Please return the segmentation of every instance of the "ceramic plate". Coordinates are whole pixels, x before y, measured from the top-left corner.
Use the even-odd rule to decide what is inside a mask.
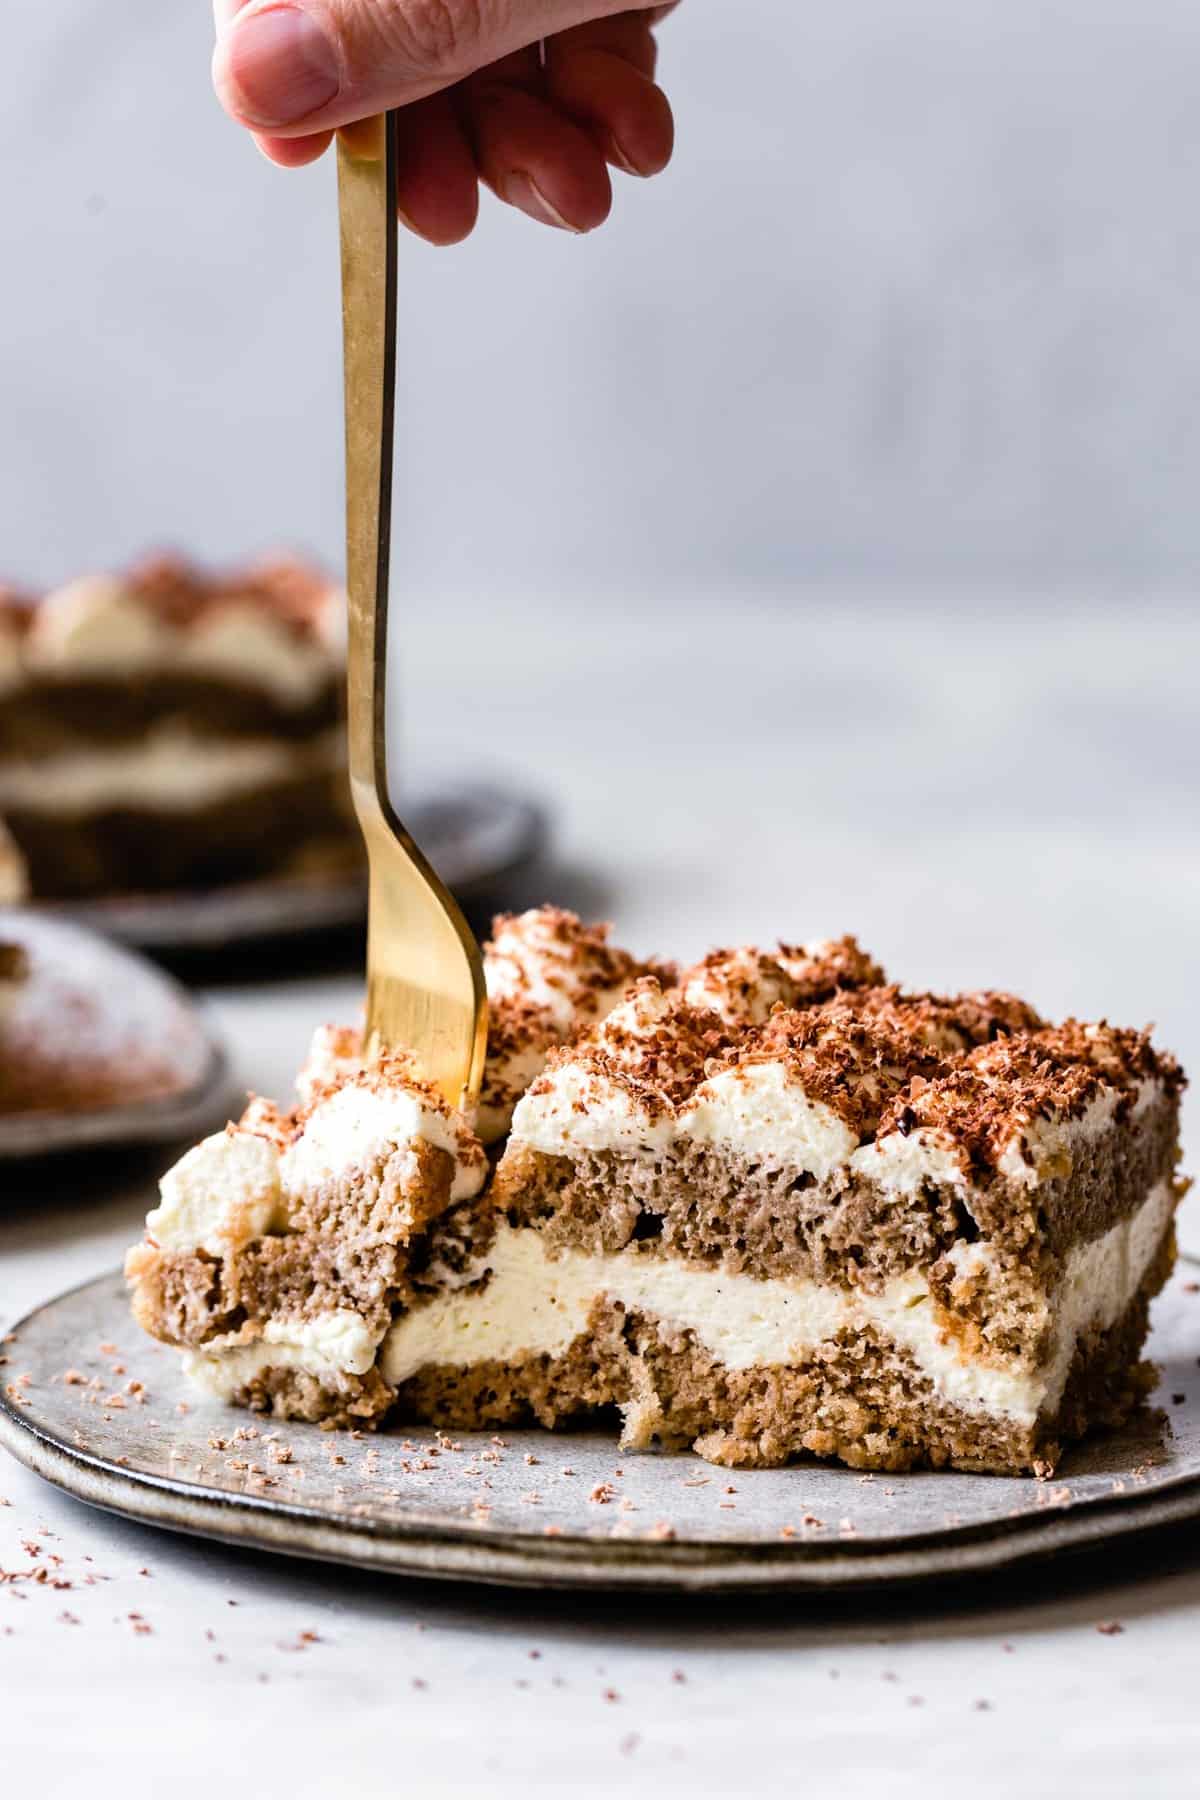
[[[692,1456],[622,1455],[611,1436],[513,1431],[445,1437],[424,1429],[352,1436],[268,1421],[201,1398],[183,1382],[175,1354],[142,1337],[130,1319],[120,1276],[107,1275],[39,1308],[14,1329],[0,1410],[0,1439],[27,1466],[79,1498],[137,1520],[237,1544],[397,1573],[544,1587],[716,1590],[883,1586],[988,1570],[1200,1514],[1200,1270],[1183,1263],[1156,1307],[1152,1353],[1163,1369],[1155,1405],[1121,1433],[1100,1438],[1071,1455],[1054,1480],[937,1474],[863,1476],[838,1468],[803,1464],[786,1470],[726,1472]]]
[[[227,1095],[225,1056],[196,1007],[176,982],[136,955],[91,932],[24,910],[0,911],[0,938],[25,945],[30,971],[0,1026],[0,1158],[26,1157],[78,1148],[166,1141],[195,1134],[222,1116]]]
[[[281,878],[224,888],[46,905],[46,913],[90,925],[134,947],[156,952],[216,950],[265,939],[295,938],[356,925],[365,919],[366,887],[361,875],[342,873],[319,876]],[[545,848],[547,816],[535,801],[489,785],[463,785],[413,795],[404,808],[405,822],[448,886],[462,899],[483,892],[532,861]]]

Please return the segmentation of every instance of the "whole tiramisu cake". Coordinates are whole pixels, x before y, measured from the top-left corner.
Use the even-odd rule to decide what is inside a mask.
[[[329,582],[301,563],[278,561],[211,578],[177,559],[158,559],[118,577],[88,576],[36,599],[0,590],[0,813],[17,845],[35,897],[81,897],[238,881],[325,858],[345,862],[355,843],[345,779],[342,719],[344,598]]]
[[[216,1395],[285,1415],[344,1423],[398,1416],[460,1429],[535,1421],[551,1428],[617,1406],[627,1448],[687,1446],[724,1465],[777,1465],[806,1453],[878,1470],[924,1465],[1013,1472],[1053,1468],[1065,1441],[1124,1418],[1144,1391],[1147,1311],[1173,1260],[1180,1069],[1141,1033],[1073,1022],[1051,1027],[1014,997],[986,992],[947,1000],[894,988],[853,941],[717,953],[683,974],[641,966],[562,913],[500,921],[487,957],[500,1066],[489,1067],[488,1136],[504,1131],[511,1093],[524,1082],[504,1143],[486,1151],[474,1121],[453,1114],[400,1057],[364,1068],[352,1033],[321,1033],[291,1114],[255,1101],[239,1123],[195,1149],[163,1180],[162,1201],[128,1263],[136,1315],[156,1336],[186,1349],[189,1372]],[[527,1028],[540,994],[557,1027]]]

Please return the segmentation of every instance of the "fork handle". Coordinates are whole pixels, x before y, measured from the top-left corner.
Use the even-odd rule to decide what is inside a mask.
[[[347,575],[349,602],[348,683],[349,770],[355,810],[363,833],[369,866],[366,1039],[368,1055],[403,1047],[453,1106],[470,1109],[478,1095],[486,1050],[487,1006],[480,950],[459,908],[396,816],[389,797],[386,745],[387,616],[394,419],[397,292],[396,116],[389,113],[339,133],[338,151],[345,392]]]
[[[356,810],[364,824],[371,814],[389,812],[384,722],[395,393],[397,289],[396,134],[393,114],[381,114],[338,133],[338,171],[343,313],[345,420],[346,550],[349,608],[348,698],[349,772]]]

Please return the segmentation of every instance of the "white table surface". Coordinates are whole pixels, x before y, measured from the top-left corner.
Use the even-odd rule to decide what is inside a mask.
[[[0,1583],[0,1787],[14,1794],[277,1794],[922,1793],[942,1779],[975,1794],[1178,1795],[1194,1780],[1200,1733],[1194,1678],[1200,1617],[1200,1553],[1189,1531],[1102,1558],[918,1597],[678,1605],[647,1598],[596,1601],[399,1582],[243,1553],[138,1528],[82,1507],[0,1459],[0,1569],[58,1556],[69,1589]],[[920,985],[1011,985],[1055,1013],[1157,1021],[1161,1037],[1200,1063],[1194,932],[1200,894],[1194,689],[1200,629],[1181,600],[1141,596],[1097,612],[1082,596],[969,596],[953,610],[846,593],[699,598],[685,616],[625,597],[598,596],[586,627],[547,598],[451,605],[486,681],[442,665],[432,623],[408,637],[404,733],[427,770],[481,764],[538,786],[560,811],[559,857],[534,890],[613,919],[636,948],[693,954],[716,942],[856,930],[895,974]],[[0,1320],[112,1264],[135,1236],[157,1172],[150,1163],[100,1171],[91,1186],[50,1167],[18,1191],[0,1186]],[[309,974],[209,995],[245,1085],[282,1096],[314,1023],[355,1015],[354,980]]]

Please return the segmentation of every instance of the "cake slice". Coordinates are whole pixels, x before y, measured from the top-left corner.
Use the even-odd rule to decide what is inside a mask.
[[[166,1178],[163,1203],[129,1264],[138,1316],[158,1335],[191,1349],[191,1372],[223,1396],[303,1417],[417,1419],[458,1430],[534,1420],[550,1428],[617,1407],[627,1448],[688,1447],[725,1466],[773,1466],[808,1453],[868,1469],[1049,1470],[1070,1438],[1125,1418],[1147,1385],[1141,1354],[1150,1302],[1172,1263],[1181,1071],[1142,1034],[1071,1022],[1054,1028],[1011,995],[905,995],[850,939],[831,944],[719,952],[677,978],[642,974],[605,1014],[541,1057],[492,1174],[477,1134],[419,1085],[403,1058],[363,1070],[354,1040],[323,1040],[295,1116],[259,1107]],[[428,1145],[445,1153],[434,1178]]]
[[[160,1206],[148,1217],[146,1238],[126,1259],[137,1319],[156,1336],[187,1351],[189,1373],[202,1385],[242,1404],[268,1406],[280,1414],[340,1422],[372,1420],[395,1402],[377,1367],[377,1350],[391,1319],[429,1291],[443,1291],[469,1262],[468,1249],[488,1228],[476,1205],[489,1169],[485,1146],[505,1134],[518,1095],[576,1026],[597,1021],[618,1002],[628,983],[652,967],[610,943],[608,926],[585,927],[574,914],[548,907],[497,918],[484,957],[490,996],[491,1029],[479,1117],[469,1125],[418,1079],[403,1056],[364,1068],[359,1028],[327,1026],[318,1030],[297,1080],[297,1106],[288,1113],[253,1099],[239,1121],[195,1147],[163,1180]]]
[[[119,576],[86,576],[37,599],[0,591],[0,813],[17,845],[28,885],[35,896],[72,898],[239,881],[324,859],[344,866],[357,853],[345,775],[342,719],[344,598],[324,577],[296,562],[277,561],[211,577],[176,559],[158,559]]]
[[[481,1144],[436,1090],[418,1081],[405,1058],[392,1058],[324,1085],[311,1086],[308,1104],[286,1116],[265,1101],[253,1101],[240,1120],[191,1150],[162,1180],[160,1204],[147,1218],[147,1238],[126,1260],[137,1320],[157,1337],[188,1348],[187,1371],[198,1384],[224,1397],[293,1417],[357,1424],[377,1419],[395,1400],[376,1367],[380,1344],[396,1312],[415,1302],[420,1282],[449,1283],[468,1246],[451,1247],[449,1230],[441,1235],[443,1265],[429,1260],[427,1227],[450,1209],[480,1194],[488,1166]]]

